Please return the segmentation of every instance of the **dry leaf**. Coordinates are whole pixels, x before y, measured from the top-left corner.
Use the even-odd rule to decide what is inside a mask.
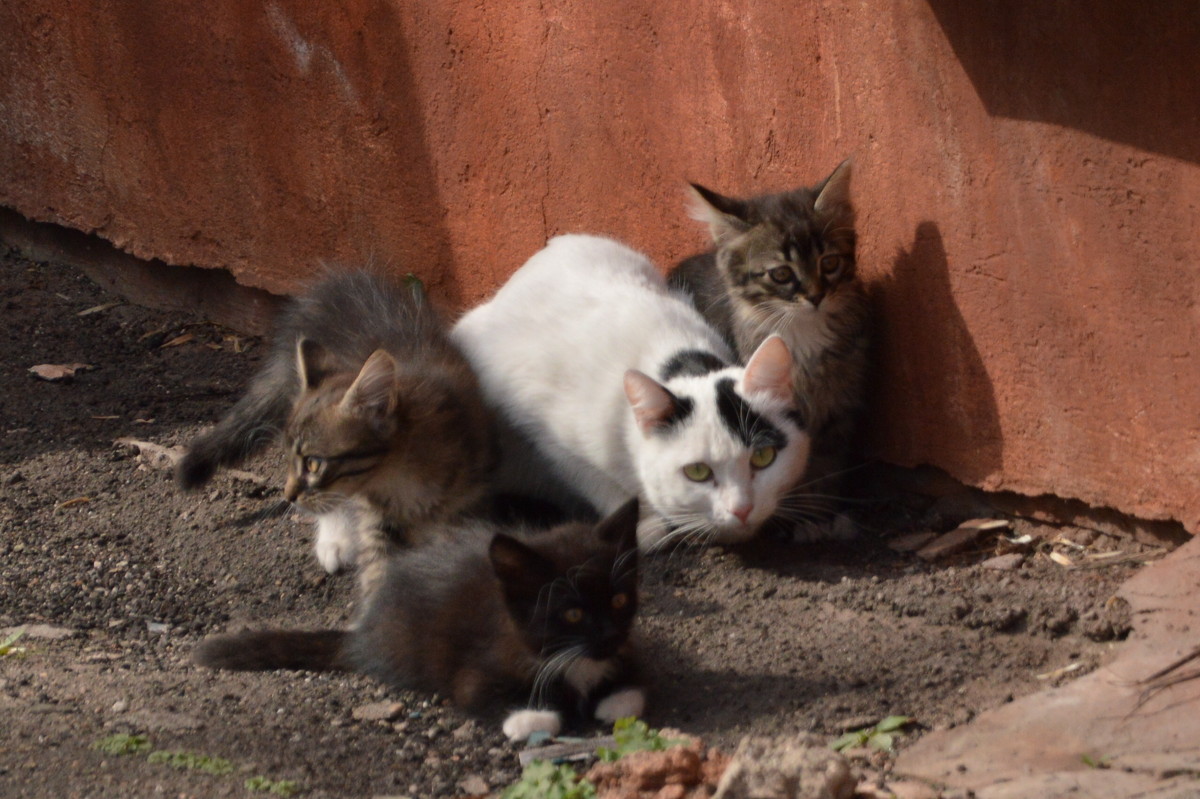
[[[117,415],[93,415],[89,417],[94,420],[114,420],[121,418]]]
[[[72,379],[76,372],[83,370],[92,370],[95,366],[80,363],[72,364],[41,364],[30,367],[28,371],[41,379],[49,381],[60,381]]]
[[[1036,679],[1041,680],[1052,680],[1078,670],[1083,664],[1079,662],[1074,662],[1066,666],[1047,672],[1036,675]]]
[[[80,496],[57,504],[54,509],[57,510],[80,504],[83,504],[91,501],[91,497],[87,496]]]
[[[77,313],[77,317],[83,317],[108,310],[123,304],[120,302],[110,302],[94,306]]]
[[[195,336],[191,333],[184,333],[162,344],[159,348],[165,348],[179,346],[194,340]]]
[[[134,420],[134,424],[146,424],[144,425],[153,424],[156,420],[153,418],[138,418]]]
[[[1050,559],[1061,566],[1068,568],[1072,568],[1075,566],[1075,562],[1067,556],[1057,552],[1053,552],[1049,554]]]

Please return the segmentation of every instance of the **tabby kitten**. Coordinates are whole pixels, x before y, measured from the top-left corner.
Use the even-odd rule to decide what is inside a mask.
[[[442,693],[467,712],[482,714],[509,710],[502,727],[508,738],[519,741],[540,730],[552,734],[594,719],[607,723],[642,712],[645,698],[637,677],[630,634],[637,606],[637,500],[632,500],[595,526],[575,522],[533,535],[499,529],[485,521],[465,522],[448,529],[427,544],[391,557],[381,589],[371,597],[359,624],[351,631],[261,631],[211,637],[193,655],[199,665],[235,670],[300,669],[345,669],[367,674],[392,687]]]
[[[333,276],[290,304],[280,317],[272,351],[246,394],[216,426],[192,443],[176,474],[186,489],[203,485],[220,466],[234,465],[281,433],[289,457],[285,497],[317,516],[316,556],[329,572],[358,562],[365,590],[379,578],[387,551],[422,540],[428,527],[474,506],[484,497],[495,458],[492,425],[469,365],[447,338],[441,321],[418,285],[402,287],[361,271]]]
[[[782,336],[794,357],[793,384],[797,408],[815,442],[803,485],[780,510],[807,518],[812,511],[829,509],[826,500],[840,493],[840,476],[850,460],[858,420],[864,407],[870,330],[868,299],[856,274],[854,212],[849,193],[851,162],[847,159],[817,186],[742,200],[726,197],[694,183],[696,217],[709,224],[716,249],[684,260],[669,274],[668,284],[687,293],[708,321],[725,336],[743,361],[772,333]]]

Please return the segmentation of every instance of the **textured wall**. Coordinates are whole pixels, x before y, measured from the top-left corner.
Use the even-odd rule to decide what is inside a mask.
[[[874,443],[882,457],[900,464],[932,463],[982,488],[1058,494],[1200,529],[1200,319],[1198,288],[1200,162],[1200,6],[1186,3],[1084,2],[893,0],[865,3],[729,0],[699,5],[648,0],[475,3],[457,0],[153,4],[109,1],[8,0],[0,8],[0,201],[28,217],[96,233],[137,256],[231,270],[241,282],[279,292],[296,287],[320,263],[375,259],[422,276],[445,301],[460,306],[479,300],[555,232],[615,233],[665,263],[702,245],[702,231],[681,212],[683,180],[696,179],[728,193],[781,189],[819,179],[847,154],[855,154],[863,271],[878,290],[883,340]]]

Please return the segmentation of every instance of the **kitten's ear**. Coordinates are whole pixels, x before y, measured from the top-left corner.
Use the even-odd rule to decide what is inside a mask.
[[[624,378],[624,389],[639,427],[643,434],[647,436],[656,430],[666,426],[679,409],[679,400],[668,390],[652,378],[637,370],[631,369],[626,371]]]
[[[328,374],[328,370],[325,366],[327,354],[324,348],[315,341],[300,336],[296,344],[296,366],[302,388],[308,390],[316,388],[325,378]]]
[[[820,214],[832,214],[839,217],[853,217],[853,209],[850,197],[850,181],[852,169],[852,159],[848,158],[840,163],[820,187],[817,198],[814,204],[814,210]]]
[[[604,543],[618,544],[621,551],[637,547],[636,532],[640,515],[638,498],[634,497],[602,520],[595,529],[597,535]]]
[[[752,225],[749,220],[749,207],[745,202],[719,194],[698,184],[691,183],[692,194],[689,212],[692,217],[709,225],[711,236],[718,246],[749,229]]]
[[[493,538],[489,547],[489,557],[493,570],[508,597],[532,596],[536,598],[545,584],[554,578],[554,568],[552,563],[527,545],[508,535],[498,532]]]
[[[380,348],[370,355],[341,401],[341,406],[344,410],[381,418],[390,415],[395,409],[397,399],[395,389],[397,365],[393,357]]]
[[[771,335],[760,344],[746,365],[741,388],[745,394],[765,392],[784,402],[791,404],[793,400],[793,391],[792,378],[794,366],[792,356],[787,346],[779,335]]]

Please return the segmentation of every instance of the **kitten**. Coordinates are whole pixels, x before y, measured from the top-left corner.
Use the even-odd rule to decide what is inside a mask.
[[[509,739],[520,740],[539,730],[556,735],[564,726],[577,727],[593,718],[606,723],[643,712],[645,697],[637,676],[630,634],[637,606],[637,501],[633,499],[595,526],[575,522],[535,535],[500,531],[484,520],[461,523],[425,545],[391,557],[381,589],[370,598],[360,623],[352,631],[263,631],[213,637],[203,642],[194,655],[195,662],[209,667],[241,670],[292,669],[345,669],[367,674],[393,687],[443,693],[461,709],[478,714],[525,705],[507,716],[502,727]]]
[[[856,274],[854,213],[849,194],[851,164],[848,159],[818,186],[743,200],[727,197],[695,184],[695,217],[709,223],[716,250],[684,260],[671,273],[667,282],[691,297],[697,307],[746,360],[769,335],[781,335],[794,356],[793,387],[798,408],[813,435],[813,452],[804,483],[786,504],[785,512],[805,516],[828,507],[826,500],[839,492],[839,478],[850,460],[857,424],[864,406],[870,332],[868,299]]]
[[[492,299],[466,314],[450,333],[476,369],[484,394],[496,412],[525,437],[560,478],[602,513],[614,511],[630,494],[642,496],[644,516],[638,535],[644,550],[683,538],[730,543],[748,540],[775,510],[779,498],[799,479],[807,460],[809,441],[796,416],[792,399],[792,358],[780,338],[767,339],[743,367],[732,366],[731,350],[691,305],[669,292],[661,275],[646,257],[615,241],[596,236],[558,236],[520,268]]]
[[[492,424],[470,367],[448,339],[440,320],[417,284],[405,288],[361,271],[333,276],[290,304],[280,317],[272,351],[244,397],[214,428],[193,441],[176,474],[186,489],[203,485],[219,467],[236,464],[281,432],[289,459],[285,498],[317,515],[316,557],[330,573],[357,562],[366,591],[380,577],[384,555],[396,547],[418,542],[427,526],[469,509],[484,497],[495,458]]]

